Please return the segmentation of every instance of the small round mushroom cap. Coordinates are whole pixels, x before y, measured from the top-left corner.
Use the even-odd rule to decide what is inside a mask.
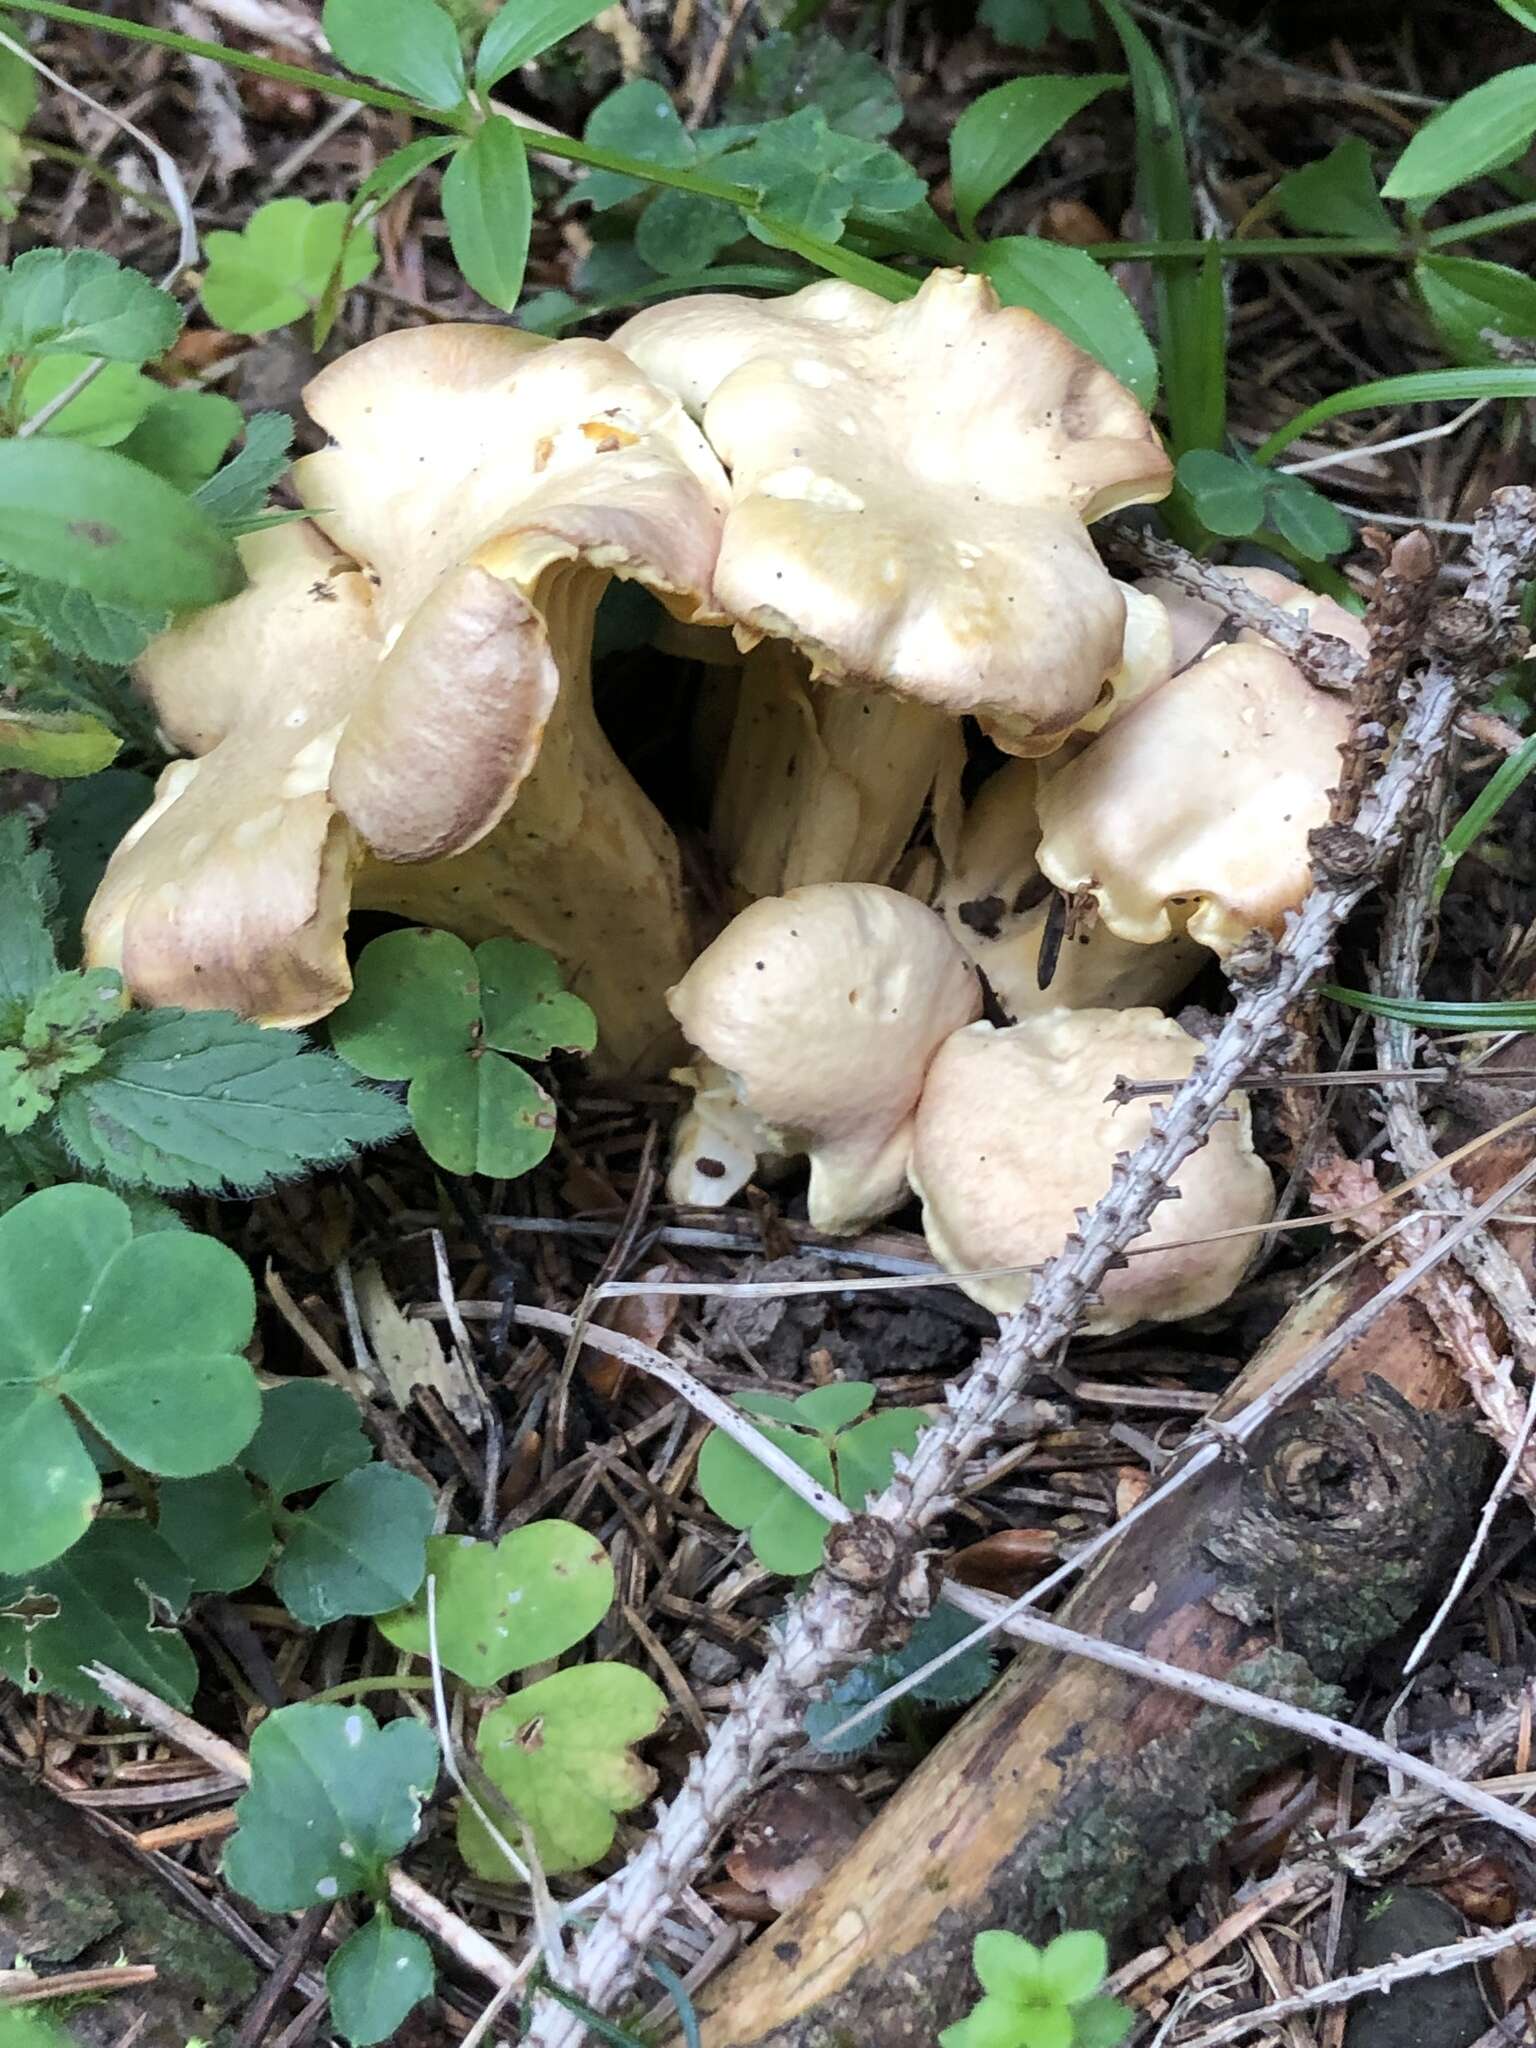
[[[729,1075],[737,1101],[773,1134],[779,1152],[810,1156],[809,1219],[822,1231],[850,1231],[904,1201],[912,1116],[931,1054],[951,1033],[980,1014],[977,975],[938,917],[911,898],[878,884],[812,884],[748,906],[704,952],[669,995],[670,1008],[691,1044]]]
[[[1126,603],[1089,542],[1085,523],[1125,504],[1164,496],[1172,470],[1142,407],[1108,372],[1033,312],[1002,308],[985,278],[940,270],[901,306],[836,280],[766,303],[711,294],[643,311],[619,330],[614,342],[696,414],[732,477],[732,503],[716,571],[716,596],[749,634],[788,637],[812,658],[817,676],[882,684],[953,713],[972,712],[1008,751],[1047,752],[1091,710],[1122,655]]]
[[[934,1255],[970,1297],[1001,1315],[1021,1309],[1031,1294],[1034,1270],[987,1278],[964,1277],[1001,1268],[1037,1268],[1061,1250],[1078,1218],[1107,1192],[1116,1156],[1134,1150],[1149,1133],[1156,1103],[1144,1097],[1119,1106],[1107,1100],[1117,1078],[1177,1081],[1189,1072],[1201,1050],[1198,1040],[1153,1009],[1052,1011],[1003,1029],[977,1022],[950,1037],[933,1058],[917,1113],[909,1176],[923,1203],[924,1231]],[[1274,1194],[1270,1172],[1253,1151],[1247,1098],[1233,1095],[1233,1117],[1217,1123],[1209,1140],[1173,1176],[1179,1199],[1160,1205],[1124,1268],[1110,1272],[1082,1328],[1088,1334],[1112,1334],[1141,1321],[1174,1321],[1208,1311],[1232,1295],[1251,1262],[1257,1240],[1246,1236],[1189,1242],[1235,1226],[1264,1224],[1272,1213]]]
[[[1205,956],[1200,946],[1179,933],[1155,944],[1139,944],[1117,937],[1100,919],[1062,936],[1047,984],[1041,987],[1040,966],[1050,916],[1061,914],[1057,892],[1041,872],[1035,858],[1040,835],[1036,783],[1045,763],[1010,759],[986,781],[964,814],[953,864],[940,873],[935,905],[954,937],[981,970],[1003,1010],[1015,1021],[1051,1009],[1123,1008],[1169,1001],[1195,976]]]
[[[1105,926],[1121,938],[1146,946],[1180,930],[1224,957],[1256,928],[1277,934],[1310,885],[1308,834],[1326,821],[1350,721],[1345,701],[1313,687],[1296,667],[1270,645],[1257,639],[1222,645],[1148,695],[1046,781],[1039,798],[1042,835],[1037,857],[1044,873],[1062,889],[1091,891]]]

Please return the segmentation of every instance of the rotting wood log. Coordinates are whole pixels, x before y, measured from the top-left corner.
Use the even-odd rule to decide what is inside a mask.
[[[1101,1667],[1029,1647],[930,1756],[825,1881],[698,1998],[705,2048],[926,2048],[977,1996],[969,1955],[977,1931],[1002,1926],[1042,1941],[1069,1925],[1116,1934],[1156,1901],[1179,1870],[1202,1861],[1229,1830],[1242,1787],[1296,1747],[1295,1738]],[[1406,1301],[1387,1309],[1314,1394],[1291,1405],[1237,1458],[1211,1467],[1107,1550],[1061,1611],[1072,1628],[1320,1710],[1338,1711],[1338,1685],[1433,1596],[1462,1551],[1488,1452],[1464,1410],[1465,1391],[1435,1350],[1424,1311]],[[1287,1316],[1223,1400],[1218,1417],[1245,1406],[1376,1291],[1377,1277],[1364,1265],[1322,1287]]]

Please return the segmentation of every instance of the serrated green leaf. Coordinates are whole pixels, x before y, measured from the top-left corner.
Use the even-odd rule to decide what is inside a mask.
[[[458,35],[450,16],[432,0],[325,0],[322,18],[325,35],[338,62],[352,72],[375,79],[443,112],[461,105],[468,89]]]
[[[853,1669],[833,1685],[822,1698],[807,1705],[803,1723],[806,1735],[816,1748],[829,1755],[850,1756],[866,1750],[885,1734],[890,1716],[883,1708],[844,1733],[839,1732],[851,1713],[873,1701],[886,1686],[881,1674],[884,1659],[871,1659]]]
[[[705,269],[722,251],[741,239],[746,231],[740,212],[735,207],[682,190],[660,191],[642,212],[635,228],[634,250],[658,275],[684,277]]]
[[[264,1573],[276,1544],[271,1516],[240,1472],[226,1468],[192,1479],[162,1482],[158,1495],[158,1533],[186,1566],[192,1590],[231,1593],[247,1588]]]
[[[58,890],[56,918],[61,952],[69,963],[79,958],[80,922],[103,874],[108,857],[153,799],[153,785],[148,777],[136,772],[112,768],[62,790],[41,829],[41,843],[55,870]]]
[[[80,712],[30,712],[17,707],[0,707],[0,770],[22,770],[42,776],[70,779],[91,775],[108,766],[120,750],[122,741],[97,719]]]
[[[1051,322],[1119,379],[1143,405],[1150,407],[1158,387],[1158,362],[1139,317],[1125,293],[1103,267],[1079,249],[1033,237],[1003,237],[983,245],[977,256],[978,267],[991,279],[1004,305],[1024,306]]]
[[[469,1052],[429,1064],[411,1083],[407,1099],[411,1122],[429,1158],[448,1173],[507,1179],[516,1178],[531,1170],[550,1153],[558,1120],[552,1099],[522,1068],[492,1052]]]
[[[432,1538],[427,1547],[427,1572],[433,1579],[438,1652],[444,1666],[479,1689],[489,1689],[510,1674],[557,1657],[589,1634],[613,1604],[614,1570],[602,1546],[581,1528],[561,1520],[542,1520],[521,1526],[495,1544],[447,1534]],[[424,1592],[408,1607],[379,1617],[376,1624],[391,1644],[425,1658],[429,1653],[428,1619]]]
[[[475,1744],[487,1775],[528,1827],[543,1868],[552,1873],[581,1869],[600,1859],[612,1844],[616,1815],[642,1802],[654,1787],[654,1773],[632,1754],[631,1746],[657,1731],[666,1715],[666,1698],[652,1680],[630,1666],[602,1662],[559,1672],[524,1689],[482,1719]],[[481,1875],[507,1882],[512,1872],[469,1804],[461,1805],[457,1840],[468,1865]]]
[[[257,1384],[242,1355],[254,1322],[254,1293],[247,1268],[227,1246],[186,1231],[135,1237],[127,1205],[105,1189],[68,1185],[33,1194],[0,1219],[0,1569],[16,1573],[47,1563],[77,1541],[100,1499],[100,1479],[73,1425],[74,1412],[135,1466],[167,1476],[191,1476],[228,1462],[250,1438],[258,1417]]]
[[[1371,147],[1362,137],[1350,137],[1321,158],[1281,177],[1270,197],[1289,224],[1301,233],[1358,237],[1390,236],[1396,232],[1394,221],[1383,204],[1376,185]]]
[[[197,1663],[179,1631],[163,1622],[164,1609],[179,1613],[191,1589],[181,1562],[145,1522],[108,1516],[96,1521],[66,1555],[46,1566],[0,1582],[0,1668],[28,1693],[46,1692],[122,1713],[82,1672],[81,1665],[101,1661],[179,1708],[190,1708],[197,1683]]]
[[[0,561],[28,575],[88,591],[101,602],[128,610],[177,609],[210,604],[234,594],[243,584],[243,571],[231,545],[197,505],[146,470],[113,451],[45,435],[0,441]]]
[[[1014,79],[981,95],[967,106],[951,132],[950,159],[956,217],[967,236],[973,232],[977,214],[1017,175],[1069,120],[1107,91],[1127,84],[1125,74],[1101,74],[1078,77],[1038,76]]]
[[[589,1006],[563,989],[558,964],[543,948],[510,939],[484,941],[474,951],[484,1043],[500,1051],[534,1059],[547,1059],[554,1051],[591,1052],[597,1041],[597,1022]]]
[[[435,1967],[430,1948],[421,1937],[396,1925],[382,1903],[367,1923],[344,1941],[327,1964],[325,1976],[332,2022],[354,2048],[371,2048],[371,2044],[391,2040],[414,2007],[431,1994],[435,1984]]]
[[[260,513],[271,488],[287,470],[294,432],[293,423],[285,414],[258,413],[246,421],[243,447],[195,493],[198,502],[221,526],[236,530]]]
[[[211,479],[244,422],[239,407],[224,394],[185,388],[165,390],[157,386],[149,410],[121,444],[121,452],[184,492],[195,492]]]
[[[45,1065],[60,1078],[89,1071],[100,1061],[99,1037],[121,1013],[126,1000],[120,976],[113,970],[100,969],[60,974],[38,991],[26,1008],[16,1042],[38,1065]]]
[[[301,1703],[276,1710],[258,1727],[250,1743],[251,1785],[236,1806],[238,1826],[222,1858],[224,1875],[235,1888],[265,1911],[302,1911],[314,1903],[377,1889],[389,1861],[407,1848],[419,1825],[422,1802],[436,1784],[440,1754],[430,1729],[408,1718],[380,1727],[363,1707]]]
[[[368,944],[357,960],[351,997],[328,1019],[332,1042],[340,1056],[364,1075],[383,1080],[408,1080],[430,1062],[470,1049],[481,1017],[481,993],[476,956],[462,940],[444,931],[414,928],[386,934]]]
[[[1250,465],[1211,449],[1193,449],[1180,458],[1177,468],[1178,481],[1189,494],[1199,518],[1211,533],[1232,537],[1251,535],[1264,523],[1267,489],[1267,476]]]
[[[1384,197],[1423,207],[1450,190],[1516,161],[1536,134],[1536,66],[1512,67],[1460,97],[1426,122],[1404,150],[1383,188]]]
[[[1130,2032],[1135,2020],[1135,2013],[1131,2008],[1110,1997],[1093,1997],[1073,2009],[1073,2048],[1118,2048]]]
[[[488,92],[512,71],[529,62],[592,20],[603,8],[607,0],[507,0],[485,31],[475,60],[475,84],[479,91]]]
[[[122,669],[138,658],[151,639],[170,622],[166,611],[151,613],[102,604],[86,590],[70,588],[34,577],[14,577],[14,598],[19,608],[56,649],[67,657]]]
[[[1097,1993],[1108,1972],[1109,1954],[1104,1937],[1095,1930],[1070,1930],[1054,1938],[1046,1947],[1040,1962],[1040,1978],[1045,1998],[1070,2007],[1084,2002]]]
[[[1430,256],[1421,259],[1415,267],[1415,281],[1429,315],[1454,359],[1465,364],[1486,364],[1499,360],[1495,347],[1484,337],[1488,332],[1522,340],[1536,337],[1536,281],[1519,271],[1500,264],[1465,258]]]
[[[791,113],[806,105],[818,107],[834,130],[867,140],[879,140],[900,125],[903,114],[901,97],[889,70],[867,51],[851,49],[832,35],[778,33],[767,36],[753,51],[734,82],[726,108],[727,120],[755,125]]]
[[[44,248],[25,253],[0,272],[0,353],[22,357],[67,352],[137,365],[163,354],[176,339],[182,324],[182,313],[173,298],[145,277],[97,251]]]
[[[49,924],[57,901],[57,888],[48,856],[33,847],[24,817],[14,812],[0,818],[0,1017],[10,1005],[25,1005],[57,971],[57,961]]]
[[[875,214],[898,212],[921,201],[926,189],[921,178],[894,149],[833,131],[819,108],[809,108],[764,126],[744,149],[731,152],[722,165],[734,182],[759,189],[765,211],[787,225],[826,241],[839,240],[851,211]],[[751,218],[747,224],[759,238],[777,247],[772,228]]]
[[[330,1486],[311,1507],[293,1518],[273,1578],[274,1589],[297,1621],[317,1629],[346,1615],[379,1615],[401,1605],[416,1593],[425,1575],[427,1542],[436,1508],[431,1491],[418,1479],[389,1465],[373,1464],[354,1471]]]
[[[1269,485],[1266,503],[1267,518],[1286,541],[1308,560],[1320,561],[1343,551],[1353,541],[1353,531],[1347,518],[1304,478],[1275,475]]]
[[[60,1131],[71,1152],[88,1171],[159,1190],[256,1188],[396,1136],[406,1123],[398,1103],[362,1085],[333,1056],[309,1050],[298,1033],[259,1027],[227,1012],[163,1010],[130,1013],[107,1034],[103,1064],[60,1098]]]
[[[0,1133],[9,1138],[19,1137],[34,1127],[50,1110],[57,1093],[46,1074],[36,1071],[32,1062],[16,1047],[2,1047],[0,1051]]]
[[[135,367],[83,354],[57,353],[41,358],[25,379],[21,392],[23,416],[29,419],[57,401],[95,365],[100,365],[84,388],[49,419],[40,431],[101,447],[113,447],[124,441],[150,410],[160,389]]]
[[[296,1380],[263,1391],[260,1423],[238,1462],[266,1485],[279,1500],[338,1479],[370,1463],[374,1454],[360,1423],[356,1405],[344,1390],[324,1381]]]
[[[698,1460],[697,1483],[706,1502],[727,1525],[746,1532],[754,1554],[768,1569],[793,1577],[816,1570],[822,1560],[828,1526],[822,1517],[771,1474],[747,1451],[718,1430],[705,1440]],[[829,1491],[836,1488],[831,1454],[825,1443],[798,1430],[767,1426],[761,1433]]]
[[[532,223],[532,198],[526,150],[519,129],[502,116],[491,116],[452,158],[443,176],[441,202],[455,260],[469,285],[492,305],[509,312],[515,307],[522,288]]]
[[[898,1682],[959,1643],[974,1630],[973,1619],[949,1605],[939,1605],[916,1625],[905,1647],[883,1659],[887,1684]],[[978,1696],[990,1684],[996,1664],[993,1655],[985,1641],[953,1658],[915,1688],[912,1697],[922,1703],[940,1706],[961,1705]]]
[[[317,308],[338,268],[343,290],[363,281],[378,267],[378,250],[370,227],[350,225],[349,207],[341,200],[316,204],[295,196],[271,201],[255,211],[241,232],[211,231],[204,238],[209,261],[202,290],[203,303],[211,320],[235,332],[258,335],[299,319]]]

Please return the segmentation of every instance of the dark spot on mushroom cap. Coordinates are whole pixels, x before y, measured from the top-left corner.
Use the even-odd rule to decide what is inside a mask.
[[[700,1157],[696,1163],[698,1172],[708,1178],[713,1179],[724,1178],[727,1170],[723,1162],[711,1157]]]

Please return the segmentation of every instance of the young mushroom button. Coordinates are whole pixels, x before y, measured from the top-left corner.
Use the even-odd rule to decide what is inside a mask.
[[[849,1232],[897,1207],[905,1198],[912,1118],[929,1061],[938,1045],[981,1012],[977,975],[938,917],[911,898],[877,884],[813,884],[748,906],[701,956],[669,995],[670,1008],[703,1061],[686,1075],[700,1090],[695,1110],[683,1120],[668,1189],[673,1200],[725,1202],[751,1172],[750,1144],[728,1098],[755,1120],[759,1154],[809,1157],[809,1219],[818,1230]]]
[[[933,1057],[917,1113],[910,1172],[921,1201],[929,1248],[969,1296],[1002,1316],[1027,1303],[1035,1269],[1061,1250],[1077,1222],[1107,1191],[1117,1155],[1134,1151],[1150,1131],[1156,1101],[1141,1097],[1119,1106],[1110,1098],[1117,1077],[1176,1083],[1190,1071],[1200,1051],[1198,1040],[1152,1009],[1053,1011],[1004,1029],[978,1022],[954,1034]],[[1213,1236],[1234,1226],[1263,1225],[1273,1210],[1271,1174],[1253,1150],[1247,1098],[1234,1094],[1208,1141],[1173,1176],[1178,1199],[1161,1204],[1122,1269],[1110,1272],[1082,1327],[1087,1334],[1112,1334],[1143,1320],[1172,1321],[1208,1311],[1233,1293],[1255,1255],[1256,1236]]]

